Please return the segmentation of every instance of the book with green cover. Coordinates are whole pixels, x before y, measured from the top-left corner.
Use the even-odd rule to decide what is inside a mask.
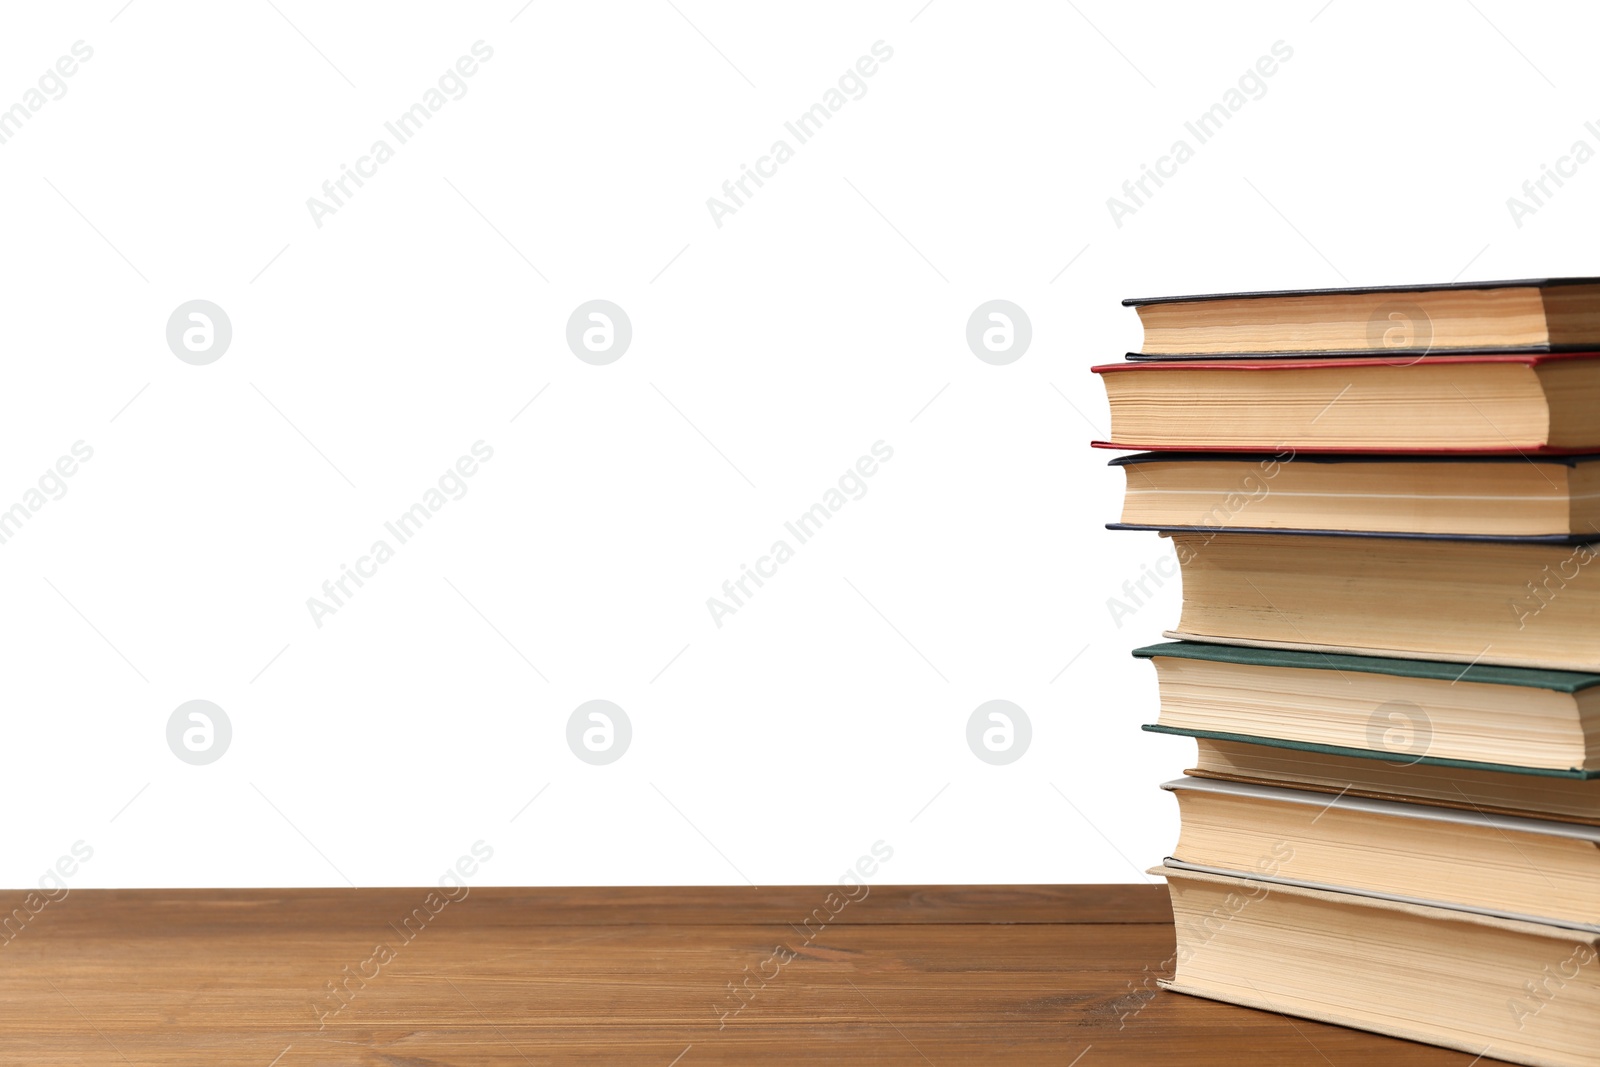
[[[1191,641],[1172,641],[1136,648],[1130,653],[1137,658],[1168,656],[1210,661],[1290,668],[1323,669],[1395,675],[1403,677],[1530,687],[1571,694],[1600,684],[1600,673],[1475,664],[1466,666],[1458,663],[1206,643]]]
[[[1402,762],[1584,778],[1600,776],[1600,674],[1479,664],[1468,664],[1175,641],[1136,649],[1134,655],[1156,665],[1162,707],[1155,731]]]

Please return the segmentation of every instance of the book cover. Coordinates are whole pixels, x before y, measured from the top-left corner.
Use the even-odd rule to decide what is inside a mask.
[[[1164,726],[1159,724],[1145,724],[1140,729],[1153,733],[1245,743],[1269,747],[1330,755],[1370,759],[1407,765],[1424,765],[1482,771],[1489,771],[1545,777],[1587,780],[1600,777],[1600,770],[1533,768],[1514,765],[1471,761],[1425,756],[1409,756],[1397,762],[1394,752],[1344,747],[1250,735]]]
[[[1532,368],[1559,361],[1600,360],[1600,353],[1588,348],[1581,351],[1513,352],[1503,350],[1473,355],[1442,355],[1396,363],[1396,354],[1286,360],[1267,358],[1218,358],[1188,359],[1178,362],[1132,361],[1091,366],[1091,371],[1102,376],[1119,373],[1201,373],[1207,371],[1289,373],[1309,369],[1338,369],[1356,371],[1366,368],[1401,369],[1416,376],[1447,372],[1453,367],[1478,364],[1520,364]],[[1491,447],[1449,447],[1345,446],[1296,443],[1295,454],[1336,453],[1365,457],[1371,455],[1407,456],[1429,454],[1445,457],[1466,456],[1573,456],[1594,455],[1594,448],[1564,448],[1547,445]],[[1093,440],[1090,447],[1123,451],[1193,454],[1198,450],[1191,446]],[[1261,445],[1218,445],[1203,450],[1212,454],[1262,454]]]
[[[1345,671],[1438,680],[1449,683],[1468,682],[1545,689],[1563,693],[1574,693],[1600,684],[1600,674],[1583,672],[1477,664],[1466,665],[1437,661],[1301,651],[1289,649],[1174,641],[1136,648],[1130,653],[1137,658],[1172,657],[1256,666]]]
[[[1268,290],[1152,297],[1125,298],[1121,302],[1122,306],[1135,307],[1143,305],[1199,302],[1203,301],[1343,295],[1420,293],[1447,291],[1480,291],[1522,288],[1546,288],[1555,286],[1600,284],[1600,277],[1563,277],[1489,281],[1478,281],[1398,285],[1313,288],[1291,290]]]

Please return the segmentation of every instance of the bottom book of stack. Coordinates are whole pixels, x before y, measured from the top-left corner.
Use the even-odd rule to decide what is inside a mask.
[[[1191,776],[1165,785],[1179,800],[1183,826],[1176,855],[1155,871],[1168,879],[1177,931],[1177,972],[1165,985],[1175,991],[1456,1048],[1472,1055],[1533,1065],[1600,1065],[1600,828],[1573,823]]]

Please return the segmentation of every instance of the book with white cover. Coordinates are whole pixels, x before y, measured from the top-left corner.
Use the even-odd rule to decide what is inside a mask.
[[[1177,930],[1176,974],[1162,984],[1173,991],[1444,1046],[1478,1057],[1541,1067],[1600,1067],[1600,934],[1462,911],[1165,867],[1151,871],[1168,879]]]
[[[1271,881],[1282,881],[1569,926],[1600,933],[1600,828],[1570,823],[1203,778],[1188,777],[1163,784],[1178,799],[1183,823],[1172,864]]]

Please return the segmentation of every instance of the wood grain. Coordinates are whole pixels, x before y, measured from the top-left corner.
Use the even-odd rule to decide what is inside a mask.
[[[1170,906],[1163,886],[876,887],[823,924],[829,888],[479,888],[431,913],[426,889],[185,891],[76,890],[38,913],[0,951],[0,1062],[46,1067],[190,1067],[525,1067],[532,1064],[641,1064],[661,1067],[743,1063],[1020,1064],[1145,1065],[1181,1058],[1186,1065],[1236,1067],[1241,1054],[1270,1064],[1467,1066],[1461,1054],[1144,988],[1174,952]],[[22,894],[0,894],[0,911],[20,906]]]

